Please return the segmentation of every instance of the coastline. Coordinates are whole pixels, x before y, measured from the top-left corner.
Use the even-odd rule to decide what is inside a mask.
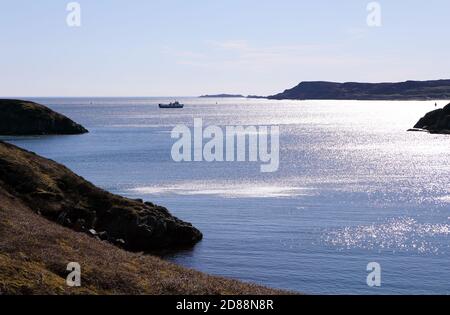
[[[65,227],[42,215],[42,201],[35,200],[30,204],[26,198],[15,193],[15,189],[4,182],[10,180],[4,166],[12,163],[19,175],[30,171],[9,160],[10,155],[22,164],[30,164],[35,168],[68,170],[63,166],[22,150],[12,145],[0,142],[0,215],[0,293],[9,295],[24,294],[140,294],[151,295],[155,294],[210,295],[260,295],[287,294],[287,291],[271,289],[258,285],[206,274],[173,264],[141,251],[133,253],[114,245],[109,241],[100,239],[81,230]],[[72,288],[65,285],[67,273],[66,266],[71,262],[77,262],[81,265],[83,286],[79,288]],[[43,178],[54,178],[54,174],[43,172]],[[43,165],[46,161],[51,164]],[[52,207],[50,201],[47,206]]]
[[[243,266],[247,268],[253,265],[255,269],[259,266],[251,259],[252,255],[251,249],[255,246],[243,246],[241,247],[233,245],[232,249],[228,250],[222,247],[222,249],[225,256],[225,252],[230,259],[230,262],[215,260],[208,265],[203,265],[196,263],[192,264],[191,261],[198,262],[202,260],[211,248],[220,244],[219,246],[225,245],[221,243],[216,243],[217,239],[221,239],[222,235],[219,231],[214,230],[217,226],[218,223],[224,222],[223,219],[227,216],[215,217],[211,222],[212,227],[208,226],[202,218],[199,219],[198,213],[202,213],[202,216],[205,216],[203,212],[207,206],[201,207],[203,206],[194,200],[189,200],[189,198],[179,197],[174,203],[174,199],[170,196],[166,198],[166,196],[159,198],[157,195],[153,196],[150,194],[128,194],[125,189],[121,189],[111,182],[117,183],[120,187],[120,182],[125,184],[129,188],[126,177],[117,176],[117,174],[108,174],[112,181],[108,180],[106,183],[94,173],[94,177],[90,172],[85,172],[83,168],[79,168],[78,158],[85,159],[85,155],[78,157],[69,159],[65,157],[61,158],[61,154],[66,156],[74,154],[74,149],[79,148],[80,143],[92,144],[96,144],[91,140],[95,139],[98,134],[98,130],[95,129],[96,125],[89,120],[85,120],[83,116],[75,115],[73,110],[65,111],[64,106],[58,106],[52,107],[66,114],[70,117],[75,117],[76,119],[81,121],[94,130],[94,132],[89,136],[50,137],[54,139],[53,144],[61,144],[65,145],[70,144],[71,146],[68,150],[56,149],[49,149],[50,142],[45,141],[27,140],[11,141],[15,144],[28,150],[36,152],[43,156],[47,156],[63,164],[70,166],[71,169],[77,170],[77,173],[82,174],[96,183],[110,191],[114,192],[120,195],[128,196],[130,198],[139,198],[156,201],[161,204],[169,206],[169,209],[174,209],[175,213],[181,217],[186,216],[192,220],[195,221],[208,236],[208,244],[205,243],[195,249],[195,258],[185,258],[182,252],[177,255],[182,258],[170,259],[174,263],[183,266],[190,266],[197,270],[201,270],[204,272],[221,275],[223,274],[236,279],[244,279],[244,281],[257,281],[260,279],[257,271],[247,278],[244,274],[243,278],[239,274],[240,267],[237,267],[238,271],[237,272],[231,271],[234,255],[233,251],[240,251],[240,257],[248,256],[250,257]],[[292,282],[286,281],[286,288],[300,292],[322,292],[321,289],[317,289],[311,288],[310,284],[301,282],[303,281],[296,278],[295,277],[293,281],[297,281],[297,284],[292,285]],[[421,110],[414,110],[414,105],[413,108],[414,113],[410,115],[408,119],[404,119],[402,123],[406,127],[396,131],[401,132],[405,132],[407,124],[411,124],[424,113],[429,104],[422,104],[426,106],[420,106]],[[143,186],[148,183],[154,182],[159,183],[161,179],[156,173],[152,172],[146,173],[146,177],[151,180],[143,182]],[[154,111],[153,104],[149,101],[150,106],[139,108],[138,114],[152,113]],[[230,208],[234,206],[230,202],[230,205],[226,205],[220,208],[225,212],[227,212],[228,217],[233,217],[239,213],[229,212]],[[145,148],[143,147],[136,146],[143,158],[147,160],[152,157],[150,154],[142,154],[147,151],[142,151],[142,149],[147,149],[148,143]],[[119,159],[117,163],[112,165],[106,164],[109,166],[101,168],[108,169],[114,169],[119,170],[122,165],[120,159]],[[284,284],[280,283],[265,281],[266,285],[279,288],[283,288]],[[304,113],[305,111],[302,110],[303,106],[289,106],[287,107],[292,108],[294,113]],[[318,104],[311,104],[307,107],[307,111],[315,112],[318,108]],[[229,243],[233,239],[242,240],[242,234],[233,234],[233,237],[228,240]],[[262,263],[265,268],[269,266],[271,262],[275,262],[280,260],[274,259],[266,258],[270,261],[266,263]],[[235,228],[234,233],[239,233],[239,229],[244,229],[248,228],[242,224]],[[303,259],[298,261],[298,263],[307,266],[311,262]],[[253,218],[261,214],[254,211],[251,213],[250,211],[244,215],[250,214]],[[360,118],[364,118],[360,121],[366,121],[364,116],[352,116],[353,119]],[[115,141],[120,142],[127,139],[127,137],[120,137]],[[147,136],[148,132],[142,132],[138,129],[136,129],[138,135],[141,133]],[[158,138],[158,132],[155,132],[155,137],[151,136],[149,140]],[[303,215],[298,215],[299,220],[298,223],[301,224]],[[215,214],[213,210],[212,212],[208,212],[208,218]],[[267,208],[273,207],[272,206],[269,199],[268,201]],[[274,254],[275,250],[270,249],[266,252]],[[250,112],[254,112],[258,110],[255,105],[255,108],[248,111]],[[276,106],[276,101],[271,105],[267,105],[267,109],[271,106]],[[338,105],[344,109],[345,102]],[[109,133],[108,137],[114,136],[116,133]],[[265,108],[265,103],[264,101],[260,104]],[[324,102],[325,104],[324,108],[328,108],[327,102]],[[191,213],[187,212],[191,209],[196,209]],[[334,123],[339,120],[337,118],[331,122]],[[205,114],[204,108],[198,107],[202,109],[202,113]],[[249,239],[249,243],[253,242],[256,240]],[[126,112],[129,108],[125,108],[122,112]],[[260,243],[257,242],[254,244],[259,247]],[[100,161],[110,161],[102,158]],[[210,190],[214,190],[216,187],[210,187]],[[254,202],[258,208],[259,204],[260,203]],[[215,111],[215,108],[211,108],[210,111]],[[390,111],[385,111],[385,114],[389,114]],[[376,110],[378,106],[374,106],[373,109]],[[353,104],[356,109],[358,104]],[[382,114],[379,119],[384,119]],[[63,269],[60,274],[65,274]],[[101,150],[102,146],[101,147],[94,150]],[[122,152],[126,155],[126,149]],[[52,106],[59,101],[55,101]],[[288,214],[292,217],[292,212]],[[257,218],[253,220],[257,223]],[[299,253],[303,253],[303,248]],[[324,293],[328,295],[329,291]],[[67,103],[71,103],[71,101],[67,101]],[[326,120],[329,124],[330,120]],[[135,145],[140,141],[136,141]],[[294,229],[298,229],[297,225]],[[268,250],[268,248],[264,248],[264,250]],[[246,250],[250,248],[250,252]],[[64,101],[62,105],[66,104]],[[91,237],[89,241],[93,240]],[[313,274],[320,274],[316,272]],[[27,230],[24,234],[28,233]],[[320,110],[323,107],[319,107]],[[226,109],[224,112],[226,115]],[[185,175],[183,178],[187,178]],[[100,229],[99,232],[103,232]],[[221,271],[220,268],[224,268]],[[171,171],[173,174],[174,170]],[[99,167],[100,165],[95,166]]]
[[[44,294],[68,295],[79,294],[98,295],[170,295],[174,294],[189,295],[262,295],[288,294],[288,292],[210,275],[182,267],[153,256],[139,253],[131,253],[105,242],[94,239],[84,234],[75,232],[51,222],[36,214],[31,209],[20,204],[16,200],[0,189],[0,293],[7,295],[40,295]],[[81,265],[81,288],[66,286],[67,264],[74,261]]]
[[[0,140],[0,294],[14,295],[19,294],[187,294],[237,294],[280,294],[285,292],[225,278],[212,276],[167,262],[149,253],[192,247],[203,238],[202,233],[190,224],[172,216],[166,208],[141,200],[133,200],[112,194],[97,187],[72,172],[65,166]],[[88,130],[66,117],[40,104],[19,100],[4,100],[0,100],[2,128],[0,133],[8,135],[84,134]],[[79,265],[82,271],[83,286],[74,288],[66,285],[67,267],[74,262]]]

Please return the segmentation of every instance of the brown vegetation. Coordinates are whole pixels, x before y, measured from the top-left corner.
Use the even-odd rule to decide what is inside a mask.
[[[133,200],[112,194],[97,187],[75,174],[62,165],[0,141],[0,185],[9,193],[22,201],[36,212],[55,222],[75,230],[91,234],[132,251],[151,251],[157,249],[166,249],[193,246],[202,238],[202,234],[195,227],[172,216],[166,208],[149,203],[145,203],[140,200]]]
[[[280,292],[258,286],[211,276],[181,267],[152,256],[127,252],[108,243],[94,239],[82,233],[78,233],[49,221],[35,213],[29,208],[0,187],[0,294],[275,294]],[[79,262],[82,269],[82,288],[70,288],[64,283],[68,273],[65,268],[69,262]]]
[[[66,134],[70,135],[87,133],[88,131],[82,126],[76,123],[64,115],[57,113],[42,105],[32,102],[20,100],[4,99],[0,99],[0,135],[35,135]]]
[[[102,206],[114,204],[118,213],[121,208],[126,215],[138,215],[144,211],[147,215],[155,217],[161,213],[162,222],[171,221],[177,223],[182,228],[194,228],[174,218],[163,208],[113,195],[101,190],[77,176],[61,165],[20,149],[14,146],[0,142],[0,294],[189,294],[277,294],[282,292],[259,286],[207,275],[196,271],[180,267],[153,256],[128,252],[110,243],[63,226],[53,220],[69,209],[83,213],[99,209],[95,197]],[[81,266],[81,275],[82,286],[78,288],[70,288],[65,283],[68,272],[66,268],[69,262],[78,262]],[[174,234],[168,230],[166,240],[171,240]],[[118,223],[123,219],[119,215]],[[159,239],[153,238],[151,242]]]

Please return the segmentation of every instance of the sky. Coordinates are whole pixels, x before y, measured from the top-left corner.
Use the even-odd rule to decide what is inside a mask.
[[[81,27],[70,27],[67,23],[67,4],[72,1],[56,0],[0,0],[0,96],[195,96],[204,94],[229,93],[271,95],[292,87],[303,81],[321,80],[339,81],[377,82],[450,78],[450,28],[448,24],[450,0],[389,0],[377,1],[381,9],[381,26],[370,26],[367,22],[368,15],[374,13],[366,8],[371,1],[359,0],[167,0],[78,0],[81,10]]]

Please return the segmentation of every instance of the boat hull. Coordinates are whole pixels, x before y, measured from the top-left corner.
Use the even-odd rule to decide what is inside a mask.
[[[164,109],[179,109],[184,108],[184,105],[169,105],[159,104],[159,108]]]

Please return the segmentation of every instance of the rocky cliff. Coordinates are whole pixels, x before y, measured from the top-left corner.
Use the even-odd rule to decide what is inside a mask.
[[[322,81],[312,82],[302,82],[294,88],[286,90],[284,92],[268,97],[270,99],[276,99],[280,100],[284,99],[307,100],[324,100],[328,99],[337,100],[416,100],[439,99],[450,99],[450,80],[436,80],[432,81],[410,81],[395,83],[356,83],[352,82],[344,83],[326,82]]]
[[[62,165],[0,141],[0,188],[4,190],[37,213],[50,220],[77,231],[84,232],[94,237],[105,240],[131,251],[146,251],[191,246],[201,240],[202,234],[190,224],[173,217],[166,208],[149,203],[127,199],[107,192],[97,187],[78,176]]]
[[[84,233],[77,233],[71,229],[46,219],[35,212],[37,208],[30,198],[25,198],[8,184],[4,182],[5,172],[2,172],[0,183],[0,295],[16,295],[93,294],[133,295],[150,294],[160,295],[174,294],[191,295],[206,294],[210,295],[223,294],[286,294],[286,292],[272,290],[259,286],[211,276],[164,261],[157,257],[126,251],[105,241],[99,240]],[[0,144],[2,163],[15,164],[11,159],[17,159],[23,162],[30,161],[30,169],[22,169],[16,180],[25,179],[23,172],[42,172],[41,179],[48,186],[55,185],[58,177],[54,177],[57,170],[66,173],[61,166],[45,161],[9,146]],[[65,278],[70,274],[66,266],[71,262],[78,262],[81,267],[81,287],[68,287]],[[98,194],[116,204],[120,202],[142,208],[141,204],[106,195],[99,190]],[[71,196],[77,188],[70,184],[66,189],[73,191],[63,196],[70,203],[76,202]],[[80,207],[89,212],[87,201],[85,197],[80,199]],[[41,207],[46,203],[53,207],[52,202],[47,202],[40,197],[36,199]],[[76,179],[76,183],[88,186],[87,191],[91,190],[90,185],[86,184],[80,179]],[[149,205],[148,212],[157,214]],[[169,221],[173,219],[163,214]]]
[[[448,105],[441,109],[436,110],[428,113],[422,118],[418,122],[413,128],[426,130],[431,133],[435,133],[450,134],[450,103]]]
[[[33,102],[18,100],[0,99],[0,135],[30,135],[77,134],[81,134],[89,132],[84,127],[74,122],[65,116],[55,112],[44,106]]]

